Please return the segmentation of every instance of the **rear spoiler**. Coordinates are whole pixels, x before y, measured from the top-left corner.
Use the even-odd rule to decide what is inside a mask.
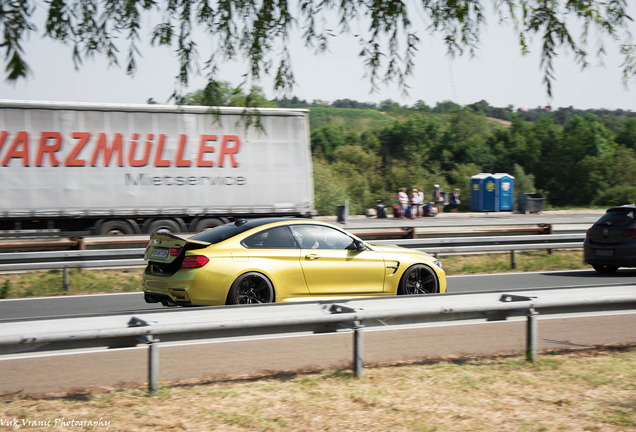
[[[153,242],[153,240],[167,240],[180,241],[184,243],[183,247],[192,245],[197,247],[188,247],[188,249],[196,249],[206,247],[213,243],[194,240],[184,238],[168,232],[153,232],[150,236],[150,241]]]

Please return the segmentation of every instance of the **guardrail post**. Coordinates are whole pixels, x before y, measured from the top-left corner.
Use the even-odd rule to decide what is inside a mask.
[[[356,375],[359,379],[363,378],[363,372],[364,350],[363,335],[364,321],[355,321],[354,324],[354,360],[353,358],[354,371]]]
[[[158,378],[159,364],[158,339],[149,336],[146,343],[147,343],[149,348],[148,371],[148,390],[151,395],[156,395],[158,387]]]
[[[363,335],[364,321],[355,320],[338,322],[337,326],[353,330],[354,337],[353,346],[353,370],[358,378],[363,378],[363,372],[364,350]],[[339,304],[332,304],[328,305],[324,305],[322,308],[326,313],[335,314],[341,314],[354,313],[361,310],[360,308],[353,308],[347,305]]]
[[[68,291],[69,287],[68,276],[68,268],[64,268],[63,271],[63,285],[64,291]]]
[[[527,338],[526,357],[527,361],[531,362],[535,362],[537,353],[537,333],[538,333],[537,316],[538,314],[533,307],[528,310],[527,323]]]
[[[149,334],[141,336],[137,336],[137,340],[148,345],[148,390],[151,395],[157,394],[158,385],[159,363],[159,349],[158,345],[159,339]],[[149,326],[156,322],[154,321],[149,321],[133,316],[129,323],[130,326]]]
[[[511,267],[512,269],[516,269],[516,252],[515,250],[511,250]]]
[[[78,237],[74,236],[69,238],[71,239],[69,240],[76,242],[76,247],[75,245],[74,249],[81,250],[86,250],[86,245],[84,239],[84,237]],[[83,270],[80,266],[78,269],[78,273],[81,274],[83,273]]]

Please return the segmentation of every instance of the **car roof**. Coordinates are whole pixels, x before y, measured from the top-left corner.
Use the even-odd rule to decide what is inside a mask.
[[[228,239],[244,233],[253,229],[268,225],[285,223],[290,224],[313,224],[330,225],[327,223],[301,218],[284,218],[261,218],[248,220],[246,219],[238,219],[233,223],[229,223],[208,231],[201,232],[191,237],[190,240],[206,242],[213,244],[219,243]]]
[[[234,224],[239,224],[247,229],[255,228],[260,226],[278,222],[290,222],[299,220],[296,218],[269,217],[271,218],[242,219],[236,219]],[[242,224],[239,222],[244,220],[246,220],[246,222]]]

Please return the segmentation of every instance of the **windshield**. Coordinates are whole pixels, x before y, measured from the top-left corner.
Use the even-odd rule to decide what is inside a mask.
[[[626,226],[630,225],[634,223],[634,209],[621,209],[617,210],[608,212],[596,222],[597,225],[618,226]]]

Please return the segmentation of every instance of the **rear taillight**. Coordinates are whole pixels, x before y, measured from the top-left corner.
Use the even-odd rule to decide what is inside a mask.
[[[636,238],[636,229],[629,229],[631,230],[627,230],[622,233],[621,236],[626,237]]]
[[[145,250],[144,255],[146,254],[151,246],[150,242],[146,247]]]
[[[181,252],[181,249],[179,248],[177,249],[171,249],[170,251],[170,255],[173,256],[179,256]]]
[[[209,258],[204,256],[196,255],[191,255],[185,257],[182,264],[182,269],[188,269],[201,268],[209,262]]]
[[[588,237],[592,236],[592,230],[591,228],[587,230],[586,233],[586,237]]]

